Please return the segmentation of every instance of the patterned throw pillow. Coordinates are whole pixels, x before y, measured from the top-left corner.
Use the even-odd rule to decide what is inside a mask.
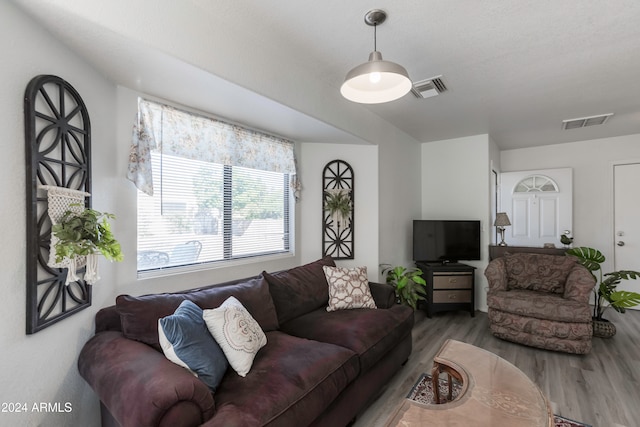
[[[184,300],[172,315],[158,319],[158,327],[159,341],[164,354],[171,361],[187,369],[202,380],[214,392],[222,379],[229,365],[223,352],[209,332],[203,319],[203,311],[195,304],[188,300]]]
[[[256,354],[267,342],[266,336],[258,324],[244,307],[235,297],[230,296],[219,308],[204,310],[203,315],[204,320],[211,334],[220,346],[231,366],[240,376],[245,377],[250,370]]]
[[[343,309],[366,308],[377,308],[374,301],[370,290],[366,267],[349,268],[333,267],[324,266],[323,269],[328,283],[329,299],[329,304],[326,310],[330,312]]]

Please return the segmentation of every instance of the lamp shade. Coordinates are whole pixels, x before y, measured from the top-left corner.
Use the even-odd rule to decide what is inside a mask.
[[[495,223],[494,221],[494,226],[501,227],[510,226],[511,224],[507,214],[503,212],[496,214]]]
[[[373,51],[369,56],[369,61],[357,66],[347,73],[345,80],[340,90],[343,97],[354,102],[368,104],[373,104],[389,102],[397,99],[408,93],[411,89],[412,83],[405,68],[398,64],[383,60],[381,53],[377,51]]]

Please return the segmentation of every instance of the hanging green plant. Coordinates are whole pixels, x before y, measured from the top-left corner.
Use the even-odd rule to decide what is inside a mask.
[[[347,226],[350,219],[351,211],[351,200],[348,189],[332,189],[327,191],[326,189],[325,210],[328,211],[335,224],[341,224],[345,227]]]
[[[114,237],[108,220],[115,219],[115,215],[108,213],[102,213],[92,209],[88,208],[79,213],[68,210],[64,213],[58,222],[52,226],[52,232],[58,240],[55,245],[56,262],[60,262],[65,258],[73,258],[79,256],[85,256],[100,253],[107,259],[111,261],[123,261],[123,256],[120,244]]]

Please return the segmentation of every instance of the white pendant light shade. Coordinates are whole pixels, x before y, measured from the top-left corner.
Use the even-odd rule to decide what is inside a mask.
[[[408,93],[413,85],[405,68],[395,63],[382,60],[382,54],[376,49],[376,28],[385,21],[387,16],[386,12],[380,9],[373,9],[366,13],[364,19],[366,24],[374,27],[374,51],[370,53],[368,62],[357,66],[348,72],[340,90],[343,97],[354,102],[368,104],[373,104],[389,102],[397,99]]]
[[[368,104],[373,104],[389,102],[397,99],[408,93],[412,87],[412,83],[405,68],[398,64],[383,60],[380,52],[376,51],[370,53],[368,62],[357,66],[348,72],[340,91],[343,97],[354,102]]]

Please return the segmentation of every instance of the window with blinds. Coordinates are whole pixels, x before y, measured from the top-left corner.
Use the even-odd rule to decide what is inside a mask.
[[[151,176],[147,180],[153,183],[152,196],[138,190],[138,243],[137,268],[140,272],[266,255],[290,252],[290,236],[291,174],[230,164],[223,164],[208,160],[194,159],[192,155],[182,155],[175,149],[169,154],[163,152],[161,143],[150,150]],[[167,120],[160,120],[163,127],[170,125]],[[164,130],[159,133],[165,137],[171,133]]]

